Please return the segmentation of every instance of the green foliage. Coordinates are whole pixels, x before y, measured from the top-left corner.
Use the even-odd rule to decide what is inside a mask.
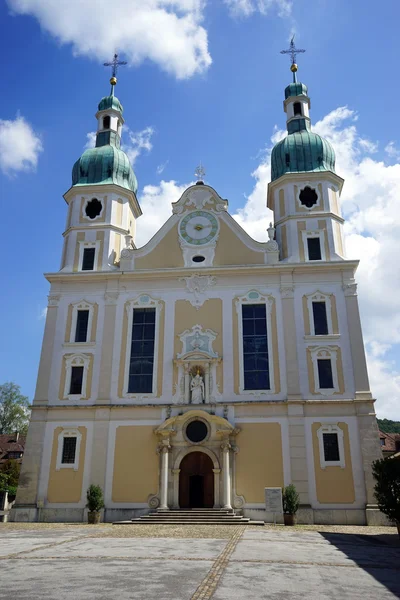
[[[1,469],[1,473],[8,475],[9,481],[8,479],[9,486],[16,487],[18,486],[19,476],[20,476],[21,464],[15,460],[9,458],[3,465]]]
[[[378,425],[381,431],[385,433],[400,433],[400,421],[395,421],[388,419],[384,418],[386,419],[377,419]]]
[[[18,432],[24,435],[26,434],[29,422],[30,408],[28,397],[22,395],[19,386],[12,382],[8,382],[0,385],[0,434],[9,434]]]
[[[300,499],[295,487],[294,484],[291,484],[284,488],[283,489],[283,494],[282,498],[283,502],[283,509],[284,513],[295,515],[300,505]]]
[[[97,485],[91,484],[87,491],[87,502],[86,506],[90,512],[98,512],[104,507],[103,494],[101,487]]]
[[[400,525],[400,460],[388,458],[389,459],[381,459],[374,461],[372,465],[373,475],[376,481],[374,490],[376,499],[380,510],[392,521]]]
[[[10,478],[8,474],[1,472],[0,473],[0,493],[3,492],[8,492],[9,496],[11,496],[15,497],[17,492],[17,486],[10,483]]]

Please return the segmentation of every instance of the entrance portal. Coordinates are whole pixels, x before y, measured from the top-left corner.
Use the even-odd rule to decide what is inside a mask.
[[[182,460],[180,466],[179,493],[179,502],[180,508],[212,508],[214,505],[214,482],[213,463],[210,457],[201,451],[195,451],[185,456]]]

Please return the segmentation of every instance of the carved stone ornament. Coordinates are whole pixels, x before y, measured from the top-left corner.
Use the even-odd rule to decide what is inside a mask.
[[[155,495],[151,495],[148,499],[148,506],[153,509],[159,508],[160,502],[159,498]]]
[[[124,248],[121,252],[121,258],[124,259],[129,259],[131,258],[133,254],[133,250],[129,248]]]
[[[278,244],[274,238],[275,234],[275,229],[272,224],[272,222],[271,222],[267,231],[269,239],[267,243],[266,244],[266,251],[269,252],[278,252],[279,248]]]
[[[179,201],[173,204],[173,214],[182,214],[187,209],[193,210],[193,208],[199,210],[205,208],[217,212],[227,211],[227,201],[221,199],[217,194],[213,194],[208,187],[202,185],[197,187],[193,186],[184,192]]]
[[[243,496],[234,495],[233,502],[233,506],[234,508],[239,509],[243,508],[245,504],[245,500]]]
[[[290,286],[284,286],[286,287],[281,287],[280,290],[282,298],[294,298],[294,287]]]
[[[206,299],[205,295],[209,288],[216,284],[216,277],[208,275],[201,276],[197,274],[193,274],[188,277],[184,277],[180,278],[180,281],[185,281],[187,290],[188,292],[193,294],[194,298],[190,300],[190,303],[198,309],[203,305]]]
[[[58,306],[61,296],[59,295],[49,295],[48,298],[48,306]]]
[[[189,330],[185,330],[179,337],[182,344],[182,352],[177,355],[177,358],[181,358],[188,353],[195,351],[199,351],[206,354],[210,357],[217,358],[219,354],[213,351],[212,345],[218,335],[215,332],[209,329],[203,330],[201,325],[195,325]]]
[[[342,288],[345,296],[357,296],[357,285],[354,281],[354,283],[349,283],[343,284]]]

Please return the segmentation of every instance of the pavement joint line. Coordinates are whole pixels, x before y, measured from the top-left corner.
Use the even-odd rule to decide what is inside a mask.
[[[258,559],[231,559],[230,563],[244,563],[267,564],[295,565],[308,566],[323,566],[334,567],[355,568],[359,568],[363,569],[368,568],[392,570],[399,571],[400,567],[384,565],[385,564],[378,564],[366,562],[349,564],[326,562],[315,562],[299,561]]]
[[[35,551],[49,548],[72,542],[78,540],[84,539],[88,536],[79,535],[69,539],[42,545],[28,550],[23,550],[19,552],[12,553],[3,557],[0,557],[2,559],[11,559],[18,558],[22,555],[25,555]]]
[[[210,600],[214,594],[226,567],[228,565],[229,559],[246,529],[247,528],[242,525],[235,528],[232,536],[228,541],[226,545],[214,562],[211,568],[192,596],[190,600]]]
[[[113,560],[117,561],[119,560],[126,561],[145,560],[158,561],[156,560],[167,561],[197,561],[212,562],[214,558],[194,557],[171,557],[139,556],[107,556],[107,555],[91,557],[84,555],[56,556],[22,556],[8,555],[6,556],[1,556],[0,561],[11,560],[9,559],[16,560],[53,560],[60,561],[77,560],[94,561],[103,560]]]

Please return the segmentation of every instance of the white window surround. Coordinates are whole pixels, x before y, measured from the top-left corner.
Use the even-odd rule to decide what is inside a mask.
[[[90,342],[92,326],[93,319],[94,313],[94,304],[90,303],[85,300],[78,301],[80,302],[72,304],[72,316],[70,336],[70,343],[81,345]],[[76,329],[78,312],[80,310],[88,310],[89,314],[87,332],[87,337],[85,342],[75,342]]]
[[[126,308],[128,320],[127,335],[127,341],[125,363],[124,383],[123,392],[123,397],[140,400],[146,398],[153,398],[157,396],[157,385],[158,363],[160,316],[163,305],[161,301],[153,298],[148,294],[142,294],[138,297],[130,301],[126,304]],[[151,393],[128,393],[129,377],[129,369],[131,349],[132,335],[133,311],[136,308],[155,308],[156,312],[155,319],[155,333],[152,391]]]
[[[329,466],[338,466],[345,469],[344,434],[343,436],[343,430],[336,424],[322,423],[320,428],[317,431],[317,435],[319,444],[320,464],[321,468],[324,469]],[[338,438],[339,456],[339,461],[326,461],[325,456],[323,438],[323,433],[336,433]]]
[[[326,294],[318,290],[311,294],[306,295],[307,301],[307,305],[309,317],[309,324],[311,335],[315,337],[315,328],[313,314],[313,309],[312,302],[325,302],[327,319],[328,329],[328,335],[333,335],[332,314],[332,309],[331,294]],[[316,337],[326,337],[324,336],[318,336]]]
[[[70,468],[76,471],[79,467],[80,448],[82,435],[77,428],[73,429],[69,428],[67,429],[63,429],[58,436],[57,455],[56,466],[56,470],[58,470],[66,468]],[[75,437],[76,441],[75,458],[74,463],[62,463],[63,448],[64,442],[65,437]]]
[[[322,262],[326,260],[325,249],[325,234],[324,230],[318,230],[314,231],[302,231],[302,237],[305,257],[306,261],[316,263]],[[309,238],[320,238],[320,243],[321,259],[315,260],[309,260],[308,248],[307,239]]]
[[[339,389],[337,367],[337,355],[338,347],[334,346],[326,346],[322,347],[318,347],[311,349],[311,356],[313,367],[314,382],[315,388],[315,392],[320,394],[329,396],[340,391]],[[331,361],[333,388],[320,388],[318,370],[318,365],[317,363],[318,359],[330,359]]]
[[[105,199],[101,197],[102,198],[95,196],[92,196],[85,198],[82,209],[82,217],[86,219],[89,222],[94,222],[101,219],[103,215],[105,207]],[[94,199],[98,200],[101,204],[101,210],[99,214],[95,217],[94,218],[90,218],[86,213],[86,209],[87,205]]]
[[[65,378],[64,394],[64,398],[70,400],[80,400],[86,397],[87,387],[87,376],[90,362],[90,358],[88,355],[80,354],[76,354],[69,356],[65,357],[65,367],[66,371]],[[70,389],[72,369],[75,366],[84,368],[83,373],[82,385],[82,389],[80,394],[70,394]]]
[[[298,206],[311,212],[313,210],[317,208],[321,208],[321,195],[318,189],[318,184],[311,182],[302,182],[302,185],[298,187],[297,192],[296,199]],[[307,186],[316,192],[317,197],[317,201],[312,207],[308,207],[301,202],[300,198],[300,194]]]
[[[264,295],[254,289],[249,291],[246,295],[238,298],[235,303],[238,316],[239,355],[239,393],[253,396],[270,395],[275,393],[274,369],[274,361],[272,341],[272,325],[271,316],[272,308],[275,298],[270,295]],[[264,304],[266,308],[267,338],[268,353],[269,375],[270,385],[269,389],[257,390],[246,390],[244,387],[244,369],[243,346],[242,306],[247,304],[249,305],[258,304]]]
[[[84,241],[80,241],[79,244],[79,271],[82,271],[82,265],[84,249],[93,248],[95,248],[94,265],[92,270],[90,271],[97,271],[97,264],[98,256],[100,249],[100,240],[98,240],[94,242]]]

